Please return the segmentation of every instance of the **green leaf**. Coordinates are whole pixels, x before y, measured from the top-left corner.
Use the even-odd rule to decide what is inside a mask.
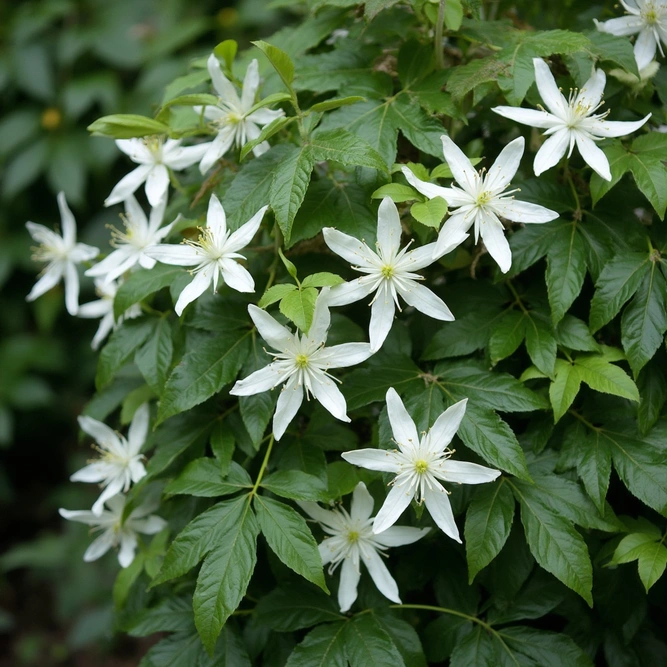
[[[463,8],[461,0],[448,0],[445,6],[444,18],[447,29],[455,32],[458,31],[461,26],[463,15]]]
[[[210,446],[212,451],[218,462],[221,475],[225,476],[230,467],[235,447],[235,439],[234,434],[228,424],[220,420],[216,420],[211,432],[210,439]]]
[[[607,393],[639,402],[639,395],[636,385],[622,369],[608,362],[600,356],[594,355],[581,355],[574,359],[579,378],[593,389],[600,392]]]
[[[596,291],[591,302],[590,321],[591,332],[595,332],[617,315],[621,308],[636,292],[649,270],[648,256],[644,253],[626,253],[615,257],[606,264],[596,282]]]
[[[154,135],[164,134],[169,132],[168,126],[154,119],[138,115],[130,114],[113,114],[115,115],[104,116],[93,122],[87,129],[95,136],[105,136],[117,139],[124,139]]]
[[[311,138],[310,143],[312,158],[316,161],[332,160],[345,165],[366,167],[382,171],[387,173],[387,167],[381,155],[367,142],[343,128],[326,131],[319,131]]]
[[[502,636],[511,650],[515,651],[514,664],[529,664],[544,667],[593,667],[593,663],[588,655],[565,633],[558,633],[521,626],[513,626],[502,629]],[[531,662],[525,662],[526,658]]]
[[[115,608],[118,610],[124,607],[132,589],[136,581],[143,571],[146,559],[145,554],[139,552],[128,567],[121,569],[117,575],[112,590],[112,596]]]
[[[235,462],[231,463],[228,474],[223,478],[219,461],[205,457],[191,461],[178,476],[166,486],[163,493],[167,496],[180,495],[188,495],[200,497],[213,497],[229,495],[243,490],[252,488],[252,481],[245,470]]]
[[[591,351],[598,352],[600,347],[591,334],[588,326],[581,320],[571,315],[567,314],[564,318],[558,325],[555,332],[556,340],[558,344],[571,350],[584,351]]]
[[[533,364],[541,371],[550,377],[554,377],[557,347],[554,335],[554,329],[548,317],[536,311],[530,311],[526,316],[525,330],[526,340],[526,348]]]
[[[549,388],[549,394],[550,400],[554,414],[554,421],[558,422],[563,415],[567,412],[579,392],[581,381],[578,369],[574,364],[558,358],[555,365],[555,378]]]
[[[494,364],[501,360],[511,356],[517,349],[525,337],[526,323],[526,319],[522,313],[515,311],[507,311],[503,315],[497,322],[494,327],[493,332],[489,340],[488,346],[491,359]]]
[[[365,98],[358,96],[349,96],[347,97],[330,99],[325,101],[314,104],[309,111],[318,113],[333,110],[341,107],[350,105],[365,101]]]
[[[279,557],[282,562],[297,573],[318,586],[325,592],[329,592],[324,579],[322,562],[317,545],[305,521],[300,515],[287,505],[265,497],[255,496],[254,505],[261,530],[273,552]]]
[[[175,279],[184,274],[184,268],[158,263],[152,270],[140,269],[132,273],[120,286],[114,298],[114,315],[116,319],[123,315],[127,309],[161,289],[171,285]]]
[[[598,59],[614,62],[633,74],[638,75],[637,65],[632,46],[624,37],[614,35],[596,30],[591,30],[584,33],[591,42],[590,50]]]
[[[173,370],[167,382],[159,404],[157,425],[169,417],[194,407],[217,393],[226,385],[234,380],[246,358],[250,339],[250,331],[242,332],[233,331],[222,331],[216,336],[210,338],[205,345],[201,345],[186,353],[179,364]]]
[[[662,343],[667,327],[667,282],[655,262],[651,262],[650,270],[640,285],[634,298],[624,312],[621,320],[622,340],[623,346],[635,377],[654,355]]]
[[[441,122],[427,114],[421,107],[418,102],[406,95],[398,95],[389,108],[389,112],[395,125],[416,148],[432,156],[442,158],[442,144],[441,137],[445,132]]]
[[[637,186],[650,202],[660,219],[664,219],[667,208],[667,169],[663,161],[664,155],[659,157],[644,152],[643,148],[648,145],[649,149],[654,132],[634,141],[632,147],[633,159],[630,163],[630,169],[635,179]]]
[[[268,392],[263,392],[259,394],[239,397],[239,409],[243,423],[254,446],[257,450],[264,437],[264,434],[274,412],[276,398],[275,394]]]
[[[515,502],[511,491],[502,479],[493,484],[482,485],[476,490],[467,512],[465,524],[465,541],[470,585],[474,579],[477,573],[489,564],[498,554],[504,545],[509,535],[514,514],[514,506]]]
[[[115,374],[130,358],[133,354],[152,334],[156,326],[156,320],[152,318],[141,318],[125,322],[115,331],[111,335],[108,342],[101,351],[95,380],[96,388],[100,390],[109,384]]]
[[[657,530],[657,535],[653,532],[634,532],[627,535],[619,542],[613,554],[610,565],[616,565],[628,563],[638,559],[640,555],[642,547],[648,544],[654,543],[661,540],[660,530],[653,526]]]
[[[188,598],[176,597],[169,597],[160,601],[157,605],[143,610],[133,618],[128,634],[135,637],[145,637],[157,632],[173,632],[182,631],[190,626],[194,627],[194,622],[191,602]]]
[[[271,287],[263,294],[257,305],[261,308],[264,308],[283,299],[287,294],[298,289],[296,285],[292,284],[279,284]]]
[[[286,662],[285,667],[347,667],[348,663],[345,648],[345,630],[348,622],[339,622],[337,623],[329,623],[320,625],[311,631],[294,649]]]
[[[259,531],[258,523],[251,509],[248,497],[242,497],[237,500],[236,507],[222,518],[215,530],[218,534],[223,534],[225,538],[216,542],[206,557],[199,573],[193,599],[193,605],[196,627],[205,647],[212,654],[217,639],[224,624],[231,614],[236,610],[244,596],[256,563],[256,542]]]
[[[286,258],[281,248],[278,248],[278,254],[289,275],[296,281],[298,281],[298,272],[296,267],[290,260]]]
[[[592,566],[586,545],[580,534],[576,531],[568,520],[556,514],[539,502],[527,502],[515,486],[515,492],[521,508],[521,518],[530,550],[539,565],[552,574],[568,587],[577,593],[592,607]]]
[[[410,211],[411,215],[419,222],[427,226],[439,229],[441,223],[448,210],[448,206],[446,201],[440,197],[436,197],[425,202],[418,202],[412,205]]]
[[[169,118],[169,109],[174,106],[217,106],[219,102],[219,98],[215,95],[198,93],[196,94],[187,94],[173,98],[163,104],[157,115],[157,120],[161,122],[168,122]]]
[[[261,486],[271,492],[279,496],[295,500],[316,501],[323,501],[327,499],[327,485],[323,480],[318,477],[299,470],[279,470],[265,477],[262,482]]]
[[[402,656],[404,660],[406,667],[426,667],[427,664],[420,638],[415,629],[411,624],[397,617],[388,610],[377,609],[373,611],[373,615],[384,629],[391,637]]]
[[[280,312],[293,322],[302,332],[307,333],[311,326],[315,308],[315,304],[318,296],[318,292],[313,286],[301,289],[291,291],[284,296],[279,306]]]
[[[661,578],[667,566],[667,548],[661,543],[645,544],[641,549],[639,556],[639,561],[638,565],[639,575],[647,593],[652,586]]]
[[[645,434],[651,429],[658,419],[663,406],[667,398],[667,381],[662,371],[654,365],[647,365],[640,373],[637,379],[637,383],[640,394],[640,402],[638,408],[638,423],[641,431]]]
[[[420,200],[423,196],[410,186],[397,183],[391,183],[382,186],[373,192],[371,196],[372,199],[382,199],[385,197],[389,197],[396,203],[414,200]]]
[[[309,184],[314,161],[310,146],[299,148],[290,145],[289,150],[276,167],[270,189],[270,205],[274,212],[276,220],[286,240],[289,241],[294,218],[303,201]]]
[[[159,396],[164,387],[172,360],[173,352],[172,332],[170,322],[165,318],[160,318],[153,334],[135,354],[134,361],[150,388]]]
[[[575,223],[568,223],[561,226],[558,232],[552,236],[548,254],[546,277],[549,301],[554,325],[558,324],[581,291],[586,271],[585,250],[583,241]]]
[[[267,57],[272,65],[279,75],[286,87],[291,90],[291,85],[294,78],[294,65],[289,55],[279,48],[260,40],[251,43],[261,50]]]
[[[356,617],[347,623],[345,630],[345,648],[350,667],[385,667],[389,665],[397,667],[405,667],[405,662],[390,636],[382,627],[373,614],[363,614]]]
[[[306,628],[322,623],[338,621],[343,619],[333,598],[313,587],[299,582],[289,583],[289,587],[276,589],[261,599],[256,608],[256,612],[260,621],[276,631],[281,632],[289,632]]]
[[[450,667],[470,667],[473,665],[476,667],[497,667],[500,665],[499,650],[503,650],[493,636],[484,629],[477,625],[468,633],[463,635],[456,645],[451,655],[450,663]]]
[[[307,276],[302,282],[302,287],[319,287],[334,286],[346,282],[339,275],[328,272],[319,272]]]
[[[295,117],[282,116],[275,119],[261,129],[260,134],[255,138],[250,140],[246,143],[243,146],[240,153],[240,160],[244,160],[247,155],[260,144],[279,132],[280,131],[295,120]]]
[[[238,45],[236,41],[232,39],[228,39],[214,46],[213,52],[217,58],[222,59],[225,63],[228,70],[231,71],[238,47]]]

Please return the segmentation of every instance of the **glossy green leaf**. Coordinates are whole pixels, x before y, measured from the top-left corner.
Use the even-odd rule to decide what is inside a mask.
[[[117,139],[124,139],[154,135],[164,134],[169,131],[169,127],[165,124],[151,118],[133,114],[117,114],[101,117],[88,126],[87,130],[96,136],[105,136]]]
[[[448,206],[446,201],[440,197],[436,197],[423,202],[418,202],[412,205],[410,209],[411,215],[419,222],[429,227],[439,229],[441,223],[448,210]]]
[[[246,471],[236,463],[232,462],[228,472],[224,477],[221,473],[220,463],[216,460],[206,457],[193,460],[186,466],[180,474],[165,487],[164,492],[165,496],[178,495],[190,495],[200,497],[215,497],[229,495],[245,489],[246,491],[252,489],[252,482]]]
[[[285,667],[347,667],[347,661],[345,647],[345,636],[346,622],[321,624],[310,632],[294,649],[286,662]]]

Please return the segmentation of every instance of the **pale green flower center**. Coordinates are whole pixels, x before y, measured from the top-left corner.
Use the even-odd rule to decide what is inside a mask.
[[[243,116],[241,113],[234,111],[228,113],[226,118],[227,124],[237,124],[243,120]]]
[[[489,191],[484,191],[477,196],[476,204],[479,206],[483,206],[487,204],[491,201],[492,197],[492,193]]]
[[[223,251],[216,242],[212,229],[208,227],[200,228],[200,235],[196,241],[185,240],[185,243],[196,249],[208,258],[213,261],[220,259],[224,255]]]
[[[422,475],[427,472],[428,468],[428,462],[422,459],[418,459],[420,460],[415,461],[414,465],[415,469],[418,474]]]
[[[382,276],[386,279],[391,279],[394,275],[395,271],[393,266],[386,264],[382,266],[381,271]]]
[[[349,543],[353,544],[357,542],[358,541],[360,536],[358,531],[349,531],[347,536],[348,538]]]
[[[657,13],[652,5],[648,9],[648,10],[643,13],[643,18],[646,23],[650,25],[655,24],[658,20]]]
[[[299,368],[303,369],[307,367],[308,365],[308,356],[302,353],[300,353],[296,355],[295,360],[295,365]]]
[[[151,136],[143,138],[144,146],[150,151],[158,160],[161,156],[162,141],[160,137],[153,135],[155,136]]]

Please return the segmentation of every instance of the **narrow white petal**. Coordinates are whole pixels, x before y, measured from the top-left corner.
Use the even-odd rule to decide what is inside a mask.
[[[289,343],[294,340],[294,335],[285,327],[279,323],[269,314],[265,311],[253,305],[248,305],[248,312],[263,339],[273,348],[281,351],[285,350]]]
[[[135,533],[127,530],[124,530],[121,536],[120,547],[118,558],[119,564],[124,568],[128,567],[134,559],[137,546],[137,537]]]
[[[105,502],[122,491],[124,486],[123,476],[117,476],[109,480],[108,484],[104,488],[101,494],[91,508],[93,513],[100,516],[104,510],[104,506]]]
[[[253,106],[259,85],[258,61],[254,58],[247,68],[243,84],[241,100],[241,107],[245,112]]]
[[[201,263],[202,257],[193,247],[183,244],[158,244],[146,249],[146,255],[162,263],[179,266],[193,266]]]
[[[312,380],[311,388],[313,395],[322,405],[326,410],[332,414],[335,418],[348,423],[350,420],[346,413],[347,409],[345,398],[338,388],[335,382],[328,377],[323,375],[321,380],[316,378]]]
[[[607,158],[603,151],[599,148],[593,140],[580,134],[576,134],[576,143],[580,153],[587,164],[606,181],[611,181],[611,175],[609,163]]]
[[[547,107],[552,113],[560,118],[564,117],[567,107],[567,102],[558,87],[548,65],[540,58],[534,58],[533,61],[535,72],[535,79],[539,93]]]
[[[636,16],[630,15],[612,19],[602,22],[595,21],[596,26],[599,31],[604,32],[618,36],[629,36],[638,33],[642,25]]]
[[[233,388],[230,390],[230,394],[240,396],[249,396],[267,391],[284,382],[284,374],[276,370],[275,364],[269,364],[269,365],[254,372],[244,379],[237,381]]]
[[[467,156],[463,152],[447,135],[442,135],[443,150],[445,159],[459,185],[469,194],[475,193],[478,175]]]
[[[147,198],[151,206],[156,207],[160,204],[162,199],[166,199],[169,185],[169,174],[167,168],[162,164],[156,164],[148,174],[146,180],[145,190]]]
[[[130,194],[124,202],[125,210],[127,218],[130,220],[133,227],[137,227],[145,234],[148,228],[148,220],[143,210],[134,196]]]
[[[268,208],[268,205],[262,207],[253,215],[251,219],[231,234],[227,242],[226,247],[230,252],[235,252],[246,247],[252,240],[259,229],[263,218]]]
[[[538,151],[535,157],[533,166],[535,175],[538,176],[545,171],[556,165],[565,154],[568,148],[570,141],[571,131],[567,129],[563,128],[550,135]]]
[[[144,534],[150,535],[158,533],[167,526],[167,522],[159,516],[153,515],[136,518],[136,510],[129,518],[128,523],[132,530]],[[152,512],[155,508],[151,508]]]
[[[440,529],[447,535],[456,541],[461,543],[457,526],[454,519],[448,495],[442,486],[438,484],[434,488],[426,487],[424,491],[424,501],[431,516]]]
[[[608,121],[605,119],[597,121],[590,130],[593,135],[600,137],[621,137],[634,132],[644,125],[652,115],[650,113],[642,119],[637,121]]]
[[[234,142],[235,130],[234,126],[226,126],[221,128],[218,134],[213,141],[207,144],[208,148],[201,161],[199,167],[201,173],[205,174],[213,165],[220,158],[228,151]]]
[[[403,451],[410,451],[419,446],[420,439],[414,422],[408,413],[400,397],[394,388],[390,387],[387,391],[386,395],[387,411],[393,434],[395,441]]]
[[[494,112],[504,117],[529,126],[541,129],[548,129],[561,122],[557,117],[546,111],[507,106],[500,106],[490,109]]]
[[[402,526],[393,526],[374,536],[375,541],[386,547],[396,547],[411,544],[417,541],[430,532],[431,528],[417,528]]]
[[[344,305],[358,301],[368,296],[372,290],[372,284],[367,280],[365,281],[361,278],[345,283],[337,285],[331,288],[329,293],[328,304],[332,307]]]
[[[512,198],[497,200],[493,202],[493,209],[495,213],[507,219],[515,222],[530,223],[544,223],[555,219],[560,215],[556,212],[536,204],[516,200]]]
[[[103,525],[108,522],[107,520],[111,518],[111,514],[109,512],[105,512],[101,518],[95,515],[89,510],[67,510],[60,507],[59,513],[62,517],[68,520],[93,526]]]
[[[210,287],[213,277],[213,272],[218,270],[216,264],[209,264],[197,272],[192,280],[183,290],[180,294],[174,309],[178,316],[182,315],[184,308],[204,293]]]
[[[602,99],[606,82],[606,76],[603,69],[598,69],[593,71],[591,76],[584,85],[577,96],[574,103],[575,108],[579,106],[588,108],[590,114],[599,105]]]
[[[210,146],[209,142],[186,147],[180,147],[174,150],[164,154],[163,161],[165,165],[174,170],[181,170],[190,166],[201,160],[208,150]]]
[[[459,239],[467,239],[467,232],[473,224],[474,220],[474,216],[465,214],[467,212],[457,212],[448,218],[439,233],[437,241],[433,250],[433,258],[434,260],[451,251],[452,245],[457,246]]]
[[[505,235],[503,226],[496,216],[489,213],[483,213],[482,223],[480,229],[480,234],[486,248],[491,256],[496,262],[503,273],[505,273],[510,269],[512,258],[510,247]]]
[[[211,54],[208,59],[207,64],[209,73],[211,77],[213,86],[223,101],[238,108],[240,105],[240,100],[233,85],[222,72],[220,66],[219,62],[215,55]]]
[[[435,261],[434,254],[436,243],[429,243],[406,253],[403,259],[400,263],[401,268],[411,272],[417,271],[430,265]],[[468,236],[466,235],[461,237],[461,242]]]
[[[30,292],[26,297],[26,301],[33,301],[47,292],[57,285],[63,276],[65,264],[61,262],[57,262],[49,265],[45,272],[34,285]]]
[[[316,502],[297,501],[298,506],[313,519],[317,521],[321,524],[337,531],[343,531],[345,527],[338,513],[326,510],[320,507]]]
[[[651,27],[648,27],[640,32],[634,46],[634,54],[638,69],[641,70],[648,66],[654,58],[656,53],[657,43]]]
[[[489,170],[484,182],[484,186],[486,190],[497,191],[502,191],[507,188],[519,167],[525,146],[525,141],[523,137],[519,137],[507,145],[501,152],[496,160]]]
[[[384,197],[381,202],[378,211],[377,240],[380,249],[380,253],[387,261],[396,256],[399,250],[402,231],[399,214],[396,205],[390,197]]]
[[[113,311],[111,311],[101,319],[97,330],[91,342],[91,347],[93,350],[97,350],[102,341],[107,337],[113,328],[115,323]],[[81,316],[81,307],[78,312],[78,316]]]
[[[332,368],[342,368],[356,365],[368,359],[372,354],[369,344],[363,343],[347,343],[326,348],[327,354],[327,358]]]
[[[341,453],[342,458],[349,463],[372,470],[386,472],[399,473],[399,466],[396,460],[396,454],[390,450],[374,449],[367,448],[359,450]]]
[[[414,492],[408,490],[406,486],[402,485],[400,486],[395,484],[390,490],[382,507],[375,518],[373,525],[373,532],[376,534],[381,533],[386,530],[394,524],[409,505],[414,496]]]
[[[94,438],[97,443],[103,446],[108,443],[118,448],[122,447],[118,434],[107,425],[99,421],[87,416],[79,416],[78,421],[80,428],[87,434]]]
[[[275,439],[280,440],[302,404],[304,391],[302,386],[297,381],[297,376],[292,376],[283,388],[278,399],[273,420],[273,430]]]
[[[417,191],[431,199],[436,197],[440,197],[446,200],[449,206],[454,207],[461,205],[464,203],[460,193],[453,189],[426,182],[419,179],[409,168],[404,166],[400,169],[408,181]]]
[[[98,559],[106,553],[114,544],[115,534],[113,529],[108,529],[95,539],[89,546],[84,554],[83,559],[86,562],[91,562]]]
[[[143,164],[153,163],[154,159],[153,154],[148,149],[142,139],[138,138],[133,138],[129,139],[121,139],[114,141],[119,149],[134,161]]]
[[[320,293],[316,301],[312,322],[307,334],[309,345],[315,348],[324,344],[326,340],[331,321],[330,311],[328,305],[329,287],[324,287]]]
[[[95,461],[72,474],[69,479],[74,482],[97,483],[101,482],[106,478],[108,470],[106,463]]]
[[[137,167],[118,182],[104,202],[105,206],[110,206],[117,203],[123,202],[141,186],[146,180],[154,165],[151,164],[145,164]]]
[[[81,243],[77,243],[69,253],[69,260],[75,264],[94,259],[99,253],[99,249],[89,245]]]
[[[246,269],[233,259],[222,259],[222,275],[226,284],[233,289],[239,292],[246,293],[250,293],[254,292],[255,288],[254,280],[252,276]]]
[[[263,108],[257,110],[248,116],[246,116],[246,120],[257,124],[261,126],[267,125],[278,118],[283,117],[285,114],[282,109],[274,110]]]
[[[363,482],[359,482],[354,489],[350,511],[351,518],[356,521],[365,521],[371,517],[374,505],[374,501]]]
[[[443,321],[453,321],[455,318],[444,301],[429,289],[415,281],[410,281],[408,288],[399,292],[407,304],[412,306],[419,311],[435,319]]]
[[[77,315],[79,296],[79,278],[76,266],[71,262],[66,262],[64,279],[65,289],[65,303],[68,313],[73,316]]]
[[[67,204],[64,192],[59,192],[57,196],[57,200],[60,213],[63,240],[66,246],[70,248],[73,247],[76,242],[76,223],[73,215]]]
[[[227,231],[226,216],[224,209],[218,198],[215,194],[212,194],[209,201],[206,220],[208,229],[209,227],[212,231],[215,239],[222,239]]]
[[[386,597],[397,604],[401,603],[397,584],[389,572],[381,558],[375,550],[371,549],[365,556],[362,556],[363,561],[367,568],[378,590]]]
[[[437,452],[443,452],[451,442],[459,427],[465,412],[468,398],[458,402],[451,406],[440,415],[428,433],[428,441],[430,451]]]
[[[323,234],[325,242],[332,251],[354,265],[366,266],[369,250],[365,244],[355,238],[333,228],[323,228]]]
[[[128,431],[128,436],[129,452],[133,455],[138,454],[145,442],[148,433],[150,417],[150,410],[149,403],[145,402],[135,412]]]
[[[395,311],[395,304],[391,294],[386,288],[385,282],[379,286],[378,292],[371,307],[371,316],[369,332],[371,351],[376,352],[380,349],[392,327]]]
[[[491,469],[487,467],[473,463],[462,461],[457,461],[449,459],[441,462],[434,471],[434,474],[444,481],[457,483],[474,484],[488,483],[496,479],[501,473],[499,470]]]
[[[357,588],[360,577],[360,573],[350,557],[346,557],[342,564],[338,594],[338,601],[341,612],[347,612],[351,607],[357,597]]]
[[[332,560],[336,551],[337,540],[333,538],[325,538],[318,546],[318,550],[320,554],[322,560],[322,564],[325,565],[329,564]]]
[[[147,472],[140,458],[136,457],[129,461],[128,468],[130,474],[130,478],[133,483],[136,483],[146,476]]]

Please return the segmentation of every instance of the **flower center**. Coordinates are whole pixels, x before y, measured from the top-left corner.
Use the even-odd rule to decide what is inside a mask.
[[[642,18],[647,24],[652,25],[658,22],[658,17],[655,8],[651,2],[642,14]]]
[[[414,464],[415,469],[418,474],[422,475],[427,472],[428,468],[428,462],[422,459],[418,459]]]
[[[153,136],[145,137],[143,141],[146,147],[151,153],[155,158],[158,163],[161,159],[162,139],[158,136]]]
[[[307,367],[308,365],[308,356],[302,353],[300,353],[296,355],[295,360],[295,365],[299,368],[303,369]]]
[[[492,198],[492,193],[489,191],[484,191],[477,196],[476,202],[477,206],[483,206],[487,204]]]
[[[200,235],[196,241],[185,240],[186,244],[191,246],[204,255],[211,261],[216,261],[223,257],[224,251],[216,241],[212,229],[208,227],[200,228]],[[224,242],[220,245],[224,246]]]
[[[228,113],[226,118],[227,124],[235,125],[243,120],[243,115],[237,111],[233,111]]]
[[[393,266],[386,264],[382,266],[381,271],[382,277],[386,279],[390,279],[395,276],[394,275],[395,271]]]
[[[359,539],[359,532],[353,530],[348,532],[347,537],[350,544],[352,544],[356,543]]]

